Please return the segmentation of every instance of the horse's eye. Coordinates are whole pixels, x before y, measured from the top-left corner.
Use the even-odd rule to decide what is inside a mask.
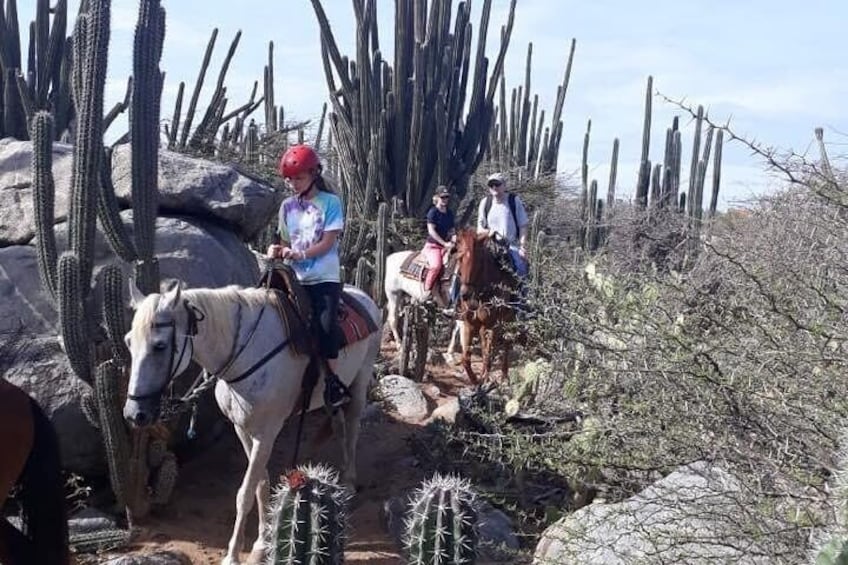
[[[162,351],[166,349],[167,345],[165,342],[155,342],[153,345],[153,349],[157,351]]]

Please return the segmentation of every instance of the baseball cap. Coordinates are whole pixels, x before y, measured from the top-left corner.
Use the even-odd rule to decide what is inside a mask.
[[[444,185],[439,185],[435,190],[435,195],[439,196],[444,195],[450,195],[451,193],[448,187]]]
[[[493,181],[501,183],[506,183],[506,177],[503,173],[497,172],[496,173],[490,174],[487,178],[487,185]]]

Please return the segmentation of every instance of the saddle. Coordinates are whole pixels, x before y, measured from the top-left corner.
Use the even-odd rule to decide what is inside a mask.
[[[312,338],[312,308],[309,295],[297,279],[292,269],[288,265],[280,264],[266,270],[260,279],[258,286],[266,288],[275,292],[277,310],[286,327],[288,335],[292,336],[292,348],[296,354],[312,355],[318,349]],[[354,344],[379,329],[374,321],[359,302],[346,292],[342,292],[338,312],[338,322],[342,332],[342,347]]]
[[[420,250],[412,253],[407,257],[401,265],[400,270],[401,275],[407,278],[420,282],[424,281],[429,270],[428,263],[425,255]],[[450,253],[447,262],[443,267],[439,279],[439,284],[444,285],[449,285],[456,265],[456,253]]]

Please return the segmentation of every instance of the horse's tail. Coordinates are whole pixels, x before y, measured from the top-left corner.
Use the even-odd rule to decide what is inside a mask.
[[[30,399],[34,427],[33,445],[23,471],[19,479],[19,492],[16,496],[22,511],[22,518],[25,536],[34,542],[35,553],[38,557],[37,563],[47,565],[67,565],[70,561],[68,542],[68,528],[65,496],[58,439],[54,428],[42,409],[34,400]]]

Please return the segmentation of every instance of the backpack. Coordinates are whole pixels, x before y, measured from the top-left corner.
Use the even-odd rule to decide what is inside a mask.
[[[516,194],[509,192],[511,193],[507,193],[508,199],[508,204],[517,234],[519,230],[519,226],[517,218],[517,213]],[[487,195],[485,201],[483,213],[483,228],[488,230],[488,215],[491,209],[493,200],[492,195]]]

